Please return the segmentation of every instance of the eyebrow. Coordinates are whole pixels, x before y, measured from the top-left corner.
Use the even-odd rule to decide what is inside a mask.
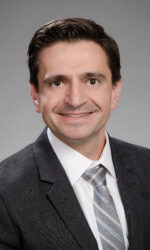
[[[69,76],[63,75],[62,74],[54,75],[46,74],[46,76],[44,78],[43,83],[46,83],[44,84],[58,80],[62,81],[67,80],[71,79],[70,78]],[[99,78],[103,80],[107,79],[105,78],[107,77],[103,74],[99,72],[86,72],[84,73],[80,75],[79,74],[79,78],[83,79],[86,78]]]
[[[99,72],[86,72],[82,74],[81,73],[81,78],[93,78],[91,77],[96,78],[100,78],[104,80],[106,79],[106,76],[103,74]]]
[[[43,81],[45,84],[51,82],[58,80],[63,81],[67,79],[68,79],[70,78],[64,75],[49,75],[49,74],[45,76]]]

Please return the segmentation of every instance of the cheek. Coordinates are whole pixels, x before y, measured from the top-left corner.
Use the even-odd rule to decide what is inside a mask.
[[[58,96],[54,96],[53,94],[47,94],[45,95],[41,95],[40,98],[40,109],[43,114],[43,112],[46,113],[53,111],[59,106],[61,105],[60,97],[59,99]]]
[[[51,100],[48,96],[42,95],[41,94],[39,102],[40,104],[40,109],[42,113],[48,110],[50,110],[48,109],[52,106],[51,101]]]
[[[111,94],[109,90],[105,90],[107,91],[103,91],[95,93],[91,98],[96,105],[101,109],[103,110],[107,108],[110,108],[111,106]]]
[[[47,107],[48,102],[48,98],[46,96],[42,95],[40,97],[40,101],[39,99],[41,109],[45,107],[46,105]]]

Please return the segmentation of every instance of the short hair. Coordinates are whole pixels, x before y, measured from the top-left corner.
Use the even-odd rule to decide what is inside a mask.
[[[97,23],[92,20],[81,18],[66,18],[52,21],[46,24],[36,31],[29,45],[28,52],[28,63],[30,74],[30,81],[35,87],[38,91],[38,83],[37,76],[39,68],[39,55],[42,50],[43,49],[59,41],[64,41],[71,42],[75,41],[86,40],[93,41],[100,45],[106,54],[108,59],[108,65],[111,71],[112,77],[112,83],[115,85],[117,81],[121,78],[120,71],[121,66],[120,63],[120,55],[118,46],[114,39],[107,34],[102,26],[98,25]]]

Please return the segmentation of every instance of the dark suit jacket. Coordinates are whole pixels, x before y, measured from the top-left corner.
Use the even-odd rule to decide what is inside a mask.
[[[94,250],[98,249],[96,241],[89,227],[68,179],[58,159],[48,141],[45,130],[35,143],[27,147],[18,153],[3,161],[0,165],[0,250],[71,250],[76,250],[80,249],[89,250]],[[110,142],[114,164],[120,192],[126,215],[128,225],[130,250],[150,250],[150,150],[110,138]]]

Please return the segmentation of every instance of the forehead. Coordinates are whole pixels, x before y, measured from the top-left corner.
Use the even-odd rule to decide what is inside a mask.
[[[50,46],[45,48],[40,52],[39,59],[39,71],[48,70],[56,71],[59,70],[65,71],[74,70],[85,70],[83,69],[90,71],[90,69],[97,70],[109,69],[107,56],[106,54],[100,45],[92,41],[82,40],[80,41],[68,42],[64,41],[60,41],[51,45]]]

